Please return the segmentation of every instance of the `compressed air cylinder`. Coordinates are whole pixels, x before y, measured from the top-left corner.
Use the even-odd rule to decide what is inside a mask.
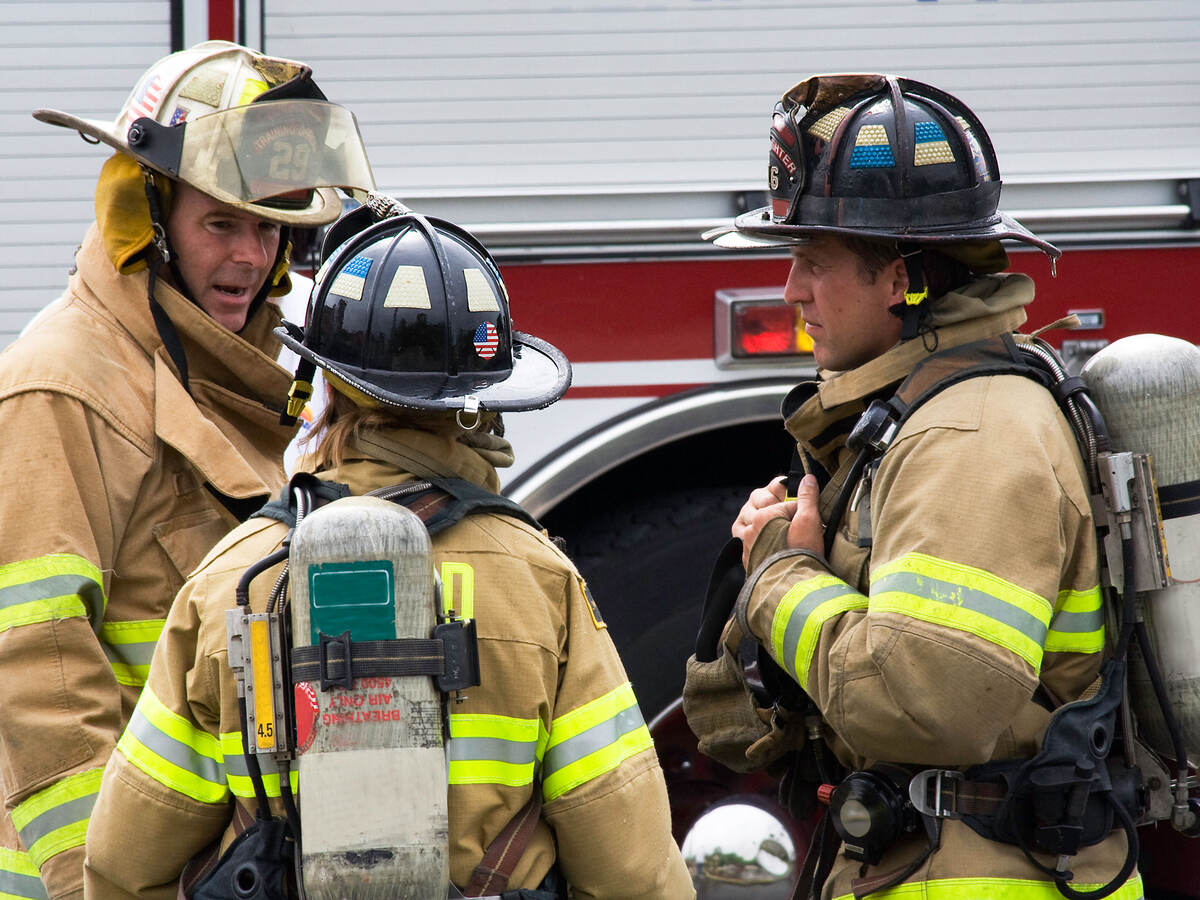
[[[1145,593],[1144,616],[1172,706],[1181,725],[1186,748],[1193,760],[1200,751],[1200,350],[1188,341],[1156,334],[1141,334],[1117,340],[1093,356],[1081,373],[1106,422],[1115,452],[1145,452],[1151,456],[1151,468],[1158,490],[1170,578],[1166,588]],[[1155,750],[1174,759],[1174,748],[1140,654],[1131,651],[1130,697],[1144,737]]]
[[[431,676],[369,676],[355,679],[351,688],[306,682],[295,686],[302,839],[302,874],[307,896],[313,900],[427,900],[448,895],[447,769],[442,736],[442,700]],[[317,644],[320,634],[335,636],[348,632],[354,642],[429,637],[435,623],[435,590],[429,536],[421,520],[406,508],[371,496],[340,499],[313,512],[296,527],[289,556],[294,647]]]

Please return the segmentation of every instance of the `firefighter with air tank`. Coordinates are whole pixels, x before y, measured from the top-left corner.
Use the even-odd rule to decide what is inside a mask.
[[[718,245],[737,248],[788,247],[793,261],[783,297],[803,314],[820,378],[795,387],[784,402],[785,424],[797,447],[793,473],[752,492],[732,527],[746,575],[739,595],[709,605],[685,686],[684,708],[703,751],[739,770],[776,766],[795,797],[819,789],[829,811],[805,863],[797,896],[833,898],[880,896],[1051,898],[1066,896],[1142,897],[1134,825],[1145,801],[1137,768],[1113,748],[1130,629],[1106,626],[1091,476],[1063,407],[1075,410],[1081,385],[1042,359],[1038,343],[1016,333],[1035,294],[1031,278],[1006,272],[1005,238],[1033,245],[1055,260],[1059,251],[998,210],[1001,183],[994,150],[980,120],[959,99],[928,85],[892,75],[813,75],[787,92],[774,111],[770,136],[769,207],[745,214],[713,236]],[[765,688],[750,687],[743,674],[746,660],[757,661]]]

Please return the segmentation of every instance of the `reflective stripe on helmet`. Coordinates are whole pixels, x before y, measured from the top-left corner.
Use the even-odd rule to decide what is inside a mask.
[[[65,777],[20,803],[12,811],[11,818],[32,863],[39,868],[54,855],[84,844],[88,822],[99,789],[103,768],[98,767]]]
[[[34,864],[28,854],[7,848],[0,848],[0,897],[27,898],[31,900],[49,900],[38,869]]]
[[[774,657],[800,686],[807,690],[809,669],[823,623],[850,610],[866,608],[869,599],[833,575],[822,574],[802,581],[790,588],[780,601],[773,616],[771,630],[771,643]]]
[[[639,708],[631,684],[626,682],[611,691],[553,720],[546,752],[543,785],[543,798],[548,802],[589,781],[617,768],[622,762],[654,745]]]
[[[1053,610],[1046,599],[984,570],[918,553],[909,553],[872,571],[869,608],[870,612],[891,612],[967,632],[1010,650],[1030,665],[1036,675],[1040,671],[1044,647]]]

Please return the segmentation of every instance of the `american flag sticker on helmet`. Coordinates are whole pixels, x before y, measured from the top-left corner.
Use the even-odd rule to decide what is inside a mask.
[[[385,308],[431,309],[431,302],[423,266],[402,265],[397,267],[383,304]]]
[[[467,300],[469,312],[500,312],[499,304],[491,284],[483,271],[477,268],[463,269],[467,287]]]
[[[330,288],[330,292],[354,300],[361,300],[366,277],[370,270],[373,260],[369,257],[359,255],[355,257],[339,272]]]
[[[164,95],[159,74],[155,75],[143,84],[131,106],[134,118],[143,117],[155,118]]]
[[[498,332],[495,326],[489,322],[480,323],[474,333],[473,344],[478,355],[483,359],[490,359],[496,355],[499,339]]]

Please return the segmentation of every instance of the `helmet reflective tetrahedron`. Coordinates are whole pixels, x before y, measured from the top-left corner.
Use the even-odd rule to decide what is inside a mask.
[[[939,89],[909,79],[877,74],[812,76],[789,90],[776,106],[772,118],[768,170],[770,206],[739,216],[732,227],[714,235],[719,245],[737,247],[786,245],[820,232],[898,239],[916,244],[1013,239],[1032,244],[1055,258],[1060,252],[998,209],[1002,185],[993,146],[981,122],[963,102]]]
[[[227,41],[209,41],[159,59],[143,75],[112,122],[88,120],[58,110],[40,109],[33,113],[39,120],[73,129],[125,153],[152,169],[189,185],[217,199],[279,224],[311,227],[329,223],[340,214],[341,205],[334,188],[370,190],[375,184],[353,113],[327,100],[311,79],[311,69],[299,62],[265,55]]]
[[[288,347],[323,370],[332,385],[365,404],[439,410],[477,409],[499,411],[543,408],[561,397],[570,383],[570,366],[563,354],[547,342],[513,331],[505,285],[491,256],[468,232],[448,222],[409,213],[382,220],[353,235],[332,252],[317,274],[302,339],[282,328],[276,332]]]

